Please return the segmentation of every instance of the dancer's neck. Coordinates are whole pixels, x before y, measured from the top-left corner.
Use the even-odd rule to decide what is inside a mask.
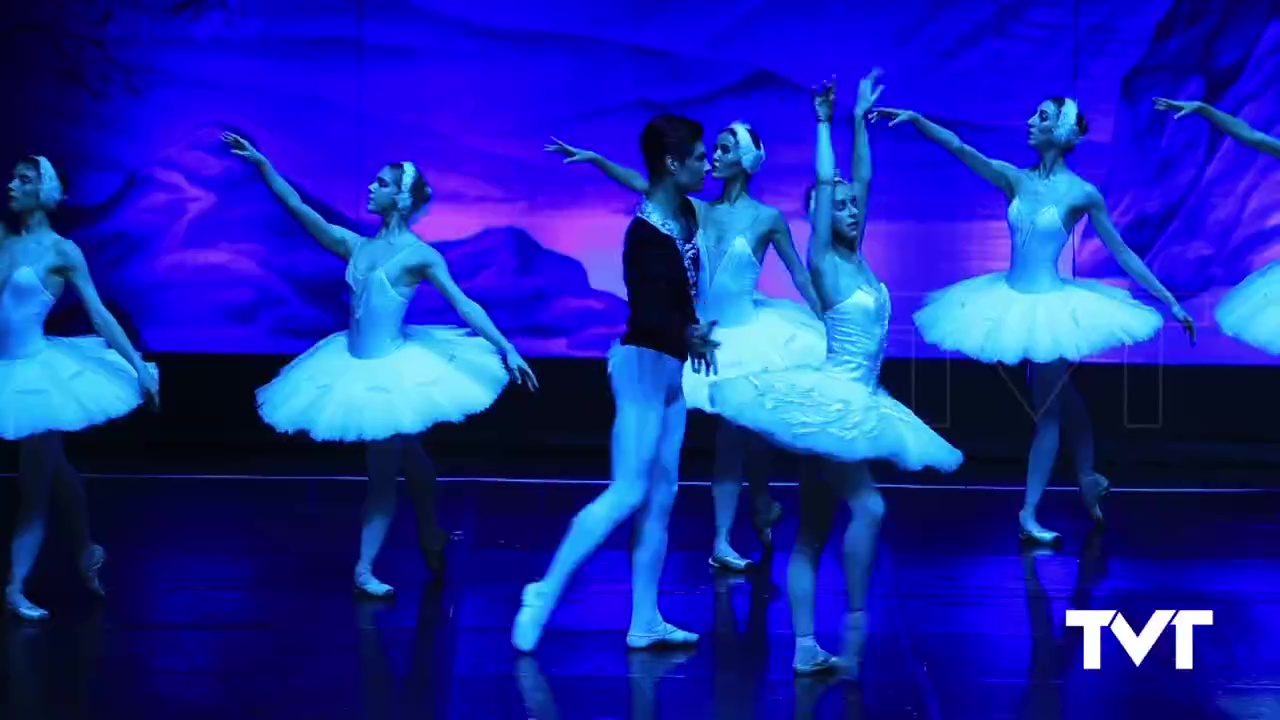
[[[20,218],[21,235],[27,235],[42,234],[50,230],[50,225],[47,213],[42,210],[39,210],[23,214]]]
[[[646,197],[647,202],[666,217],[674,220],[679,217],[682,205],[687,196],[677,188],[673,180],[668,178],[651,185]]]
[[[400,213],[394,213],[385,217],[378,233],[376,237],[383,238],[393,237],[410,232],[410,228],[407,217]]]
[[[744,173],[725,179],[723,184],[720,202],[725,205],[732,205],[741,200],[749,197],[749,176]]]
[[[1066,166],[1065,157],[1061,150],[1053,149],[1040,152],[1040,161],[1034,170],[1035,174],[1042,179],[1047,179],[1067,170]]]

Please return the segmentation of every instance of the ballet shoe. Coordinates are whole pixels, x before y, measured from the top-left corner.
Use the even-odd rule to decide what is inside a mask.
[[[697,644],[699,638],[698,634],[680,629],[664,621],[660,621],[658,625],[652,629],[645,632],[632,631],[627,633],[626,640],[627,646],[633,650],[641,650],[650,648]]]
[[[20,620],[31,622],[43,622],[48,620],[50,616],[48,612],[28,600],[18,588],[8,587],[5,593],[6,609]]]
[[[793,670],[795,674],[800,676],[817,674],[829,672],[839,669],[839,662],[835,656],[818,646],[815,641],[810,640],[809,642],[798,642],[793,656]]]
[[[100,570],[106,559],[104,548],[95,544],[87,550],[81,560],[80,570],[82,579],[86,587],[90,592],[99,597],[105,597],[105,592],[100,580]]]
[[[708,561],[710,566],[714,568],[740,573],[744,572],[752,565],[752,561],[742,557],[726,544],[717,546]]]
[[[1100,474],[1094,472],[1082,477],[1080,483],[1082,498],[1090,517],[1095,524],[1102,525],[1104,521],[1101,505],[1102,500],[1109,494],[1111,488],[1109,480]]]
[[[356,591],[364,595],[375,598],[384,598],[389,597],[394,594],[394,588],[391,586],[379,580],[368,570],[356,570],[354,582]]]
[[[1020,532],[1019,536],[1021,540],[1047,545],[1051,545],[1059,541],[1062,537],[1057,533],[1049,530],[1040,525],[1033,517],[1024,512],[1019,515]]]
[[[530,653],[536,648],[554,605],[548,589],[541,583],[529,583],[522,591],[521,605],[513,624],[511,639],[513,647],[519,652]]]

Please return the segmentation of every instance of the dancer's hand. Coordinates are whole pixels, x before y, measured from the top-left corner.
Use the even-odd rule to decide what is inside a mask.
[[[1197,112],[1204,105],[1199,101],[1182,101],[1159,97],[1154,97],[1153,102],[1155,109],[1165,111],[1177,111],[1175,115],[1175,119],[1179,119],[1187,115]]]
[[[836,88],[836,79],[834,75],[828,80],[812,89],[814,107],[818,122],[825,123],[831,122],[834,115]]]
[[[695,374],[710,376],[716,374],[718,370],[715,358],[715,351],[721,344],[712,339],[711,335],[717,323],[715,321],[691,327],[689,333],[690,357]]]
[[[550,142],[544,146],[544,151],[558,154],[564,156],[564,164],[569,164],[587,162],[591,162],[599,158],[598,154],[594,152],[571,146],[553,137]]]
[[[859,82],[857,99],[855,105],[854,116],[864,116],[873,108],[885,86],[876,84],[879,78],[883,73],[883,69],[875,68]]]
[[[253,164],[258,166],[265,165],[267,161],[265,157],[246,140],[239,136],[229,132],[224,132],[220,138],[229,146],[232,153],[247,160]]]
[[[504,365],[513,382],[519,385],[524,385],[531,391],[537,390],[539,386],[535,375],[526,362],[514,348],[509,348],[504,354]]]
[[[1196,346],[1197,330],[1196,325],[1190,316],[1179,306],[1175,306],[1172,310],[1172,314],[1182,327],[1187,334],[1191,345]]]
[[[160,409],[159,380],[149,366],[144,365],[138,374],[138,384],[150,407],[154,411],[158,412]]]
[[[874,122],[881,120],[887,120],[890,128],[904,122],[910,123],[920,118],[919,114],[913,111],[883,107],[872,107],[869,119]]]

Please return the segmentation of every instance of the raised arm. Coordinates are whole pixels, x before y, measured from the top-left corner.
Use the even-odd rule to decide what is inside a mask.
[[[317,241],[329,250],[345,258],[349,258],[360,238],[356,233],[327,222],[316,212],[302,201],[301,197],[275,169],[269,161],[246,140],[232,133],[223,133],[223,139],[231,148],[231,152],[246,159],[258,168],[268,186],[289,211]]]
[[[831,122],[834,110],[835,88],[833,81],[816,88],[813,101],[817,122],[817,130],[815,148],[815,172],[816,184],[811,212],[812,233],[808,250],[810,269],[817,271],[824,265],[832,250],[832,230],[835,174],[835,158],[831,135]]]
[[[997,187],[1011,200],[1015,193],[1015,180],[1018,170],[1011,164],[989,158],[964,142],[955,133],[932,122],[917,113],[905,110],[888,108],[876,108],[872,111],[873,117],[888,119],[890,127],[906,122],[910,123],[918,129],[924,136],[945,148],[981,177]]]
[[[413,265],[421,279],[429,281],[436,287],[468,326],[502,353],[509,372],[515,382],[527,385],[530,390],[537,389],[537,381],[532,371],[514,347],[496,327],[487,313],[480,305],[466,295],[455,282],[442,255],[435,249],[423,243],[418,260]]]
[[[1158,97],[1153,99],[1155,107],[1160,110],[1176,110],[1175,119],[1191,114],[1201,115],[1217,128],[1237,140],[1251,147],[1276,157],[1280,157],[1280,139],[1257,130],[1241,119],[1228,114],[1200,101],[1181,101]]]
[[[57,245],[58,267],[61,273],[76,290],[81,299],[84,309],[97,333],[105,340],[110,347],[122,356],[138,376],[140,386],[154,405],[158,403],[158,380],[135,348],[119,323],[104,305],[89,272],[87,263],[80,249],[72,241],[63,239]]]
[[[822,307],[815,291],[809,270],[801,260],[795,247],[790,229],[782,212],[774,211],[773,218],[768,231],[770,241],[780,259],[790,274],[794,286],[816,315],[822,317]]]
[[[553,137],[550,143],[544,146],[543,150],[564,156],[564,164],[588,163],[600,170],[608,177],[627,189],[640,194],[647,194],[650,185],[644,174],[612,162],[595,152],[571,146]]]
[[[867,125],[867,118],[883,90],[883,86],[875,84],[883,71],[877,68],[860,81],[854,112],[854,139],[853,160],[851,181],[858,213],[857,220],[857,238],[862,239],[868,215],[869,188],[872,176],[872,162]]]
[[[1150,293],[1168,306],[1172,315],[1185,329],[1193,345],[1196,338],[1196,330],[1193,322],[1174,297],[1153,274],[1137,254],[1126,245],[1112,222],[1103,197],[1097,189],[1090,187],[1086,193],[1085,208],[1092,224],[1104,244],[1116,259],[1121,268]]]

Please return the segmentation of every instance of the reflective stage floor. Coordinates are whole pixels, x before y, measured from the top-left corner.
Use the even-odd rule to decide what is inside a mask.
[[[1280,493],[1115,492],[1108,501],[1106,532],[1090,534],[1076,492],[1050,492],[1041,521],[1064,534],[1064,547],[1049,555],[1021,551],[1015,527],[1020,491],[892,487],[874,580],[866,671],[860,685],[792,677],[790,622],[783,583],[794,527],[795,487],[775,488],[788,513],[776,532],[780,546],[765,570],[744,578],[717,574],[708,567],[712,504],[705,484],[683,487],[674,514],[661,603],[668,620],[704,635],[695,651],[678,655],[627,652],[623,641],[629,610],[628,528],[618,533],[580,572],[535,655],[521,659],[508,643],[521,585],[542,573],[572,514],[603,487],[597,484],[452,481],[441,484],[441,517],[453,534],[446,577],[433,581],[417,554],[412,513],[406,500],[377,570],[399,593],[393,601],[360,601],[350,590],[363,483],[337,480],[112,479],[89,481],[95,533],[108,552],[106,603],[92,603],[78,590],[68,551],[56,533],[46,548],[28,594],[55,614],[52,622],[38,627],[5,621],[0,669],[3,718],[291,718],[634,718],[933,718],[994,720],[1000,718],[1278,718],[1280,706]],[[1066,608],[1119,610],[1138,632],[1155,610],[1213,610],[1214,624],[1194,632],[1194,670],[1175,670],[1175,628],[1165,631],[1138,668],[1109,630],[1101,635],[1101,670],[1082,670],[1082,632],[1063,625]],[[845,594],[835,545],[824,558],[819,583],[819,640],[835,650]],[[736,544],[744,554],[759,555],[744,511]],[[2,482],[0,500],[11,509],[14,484]]]

